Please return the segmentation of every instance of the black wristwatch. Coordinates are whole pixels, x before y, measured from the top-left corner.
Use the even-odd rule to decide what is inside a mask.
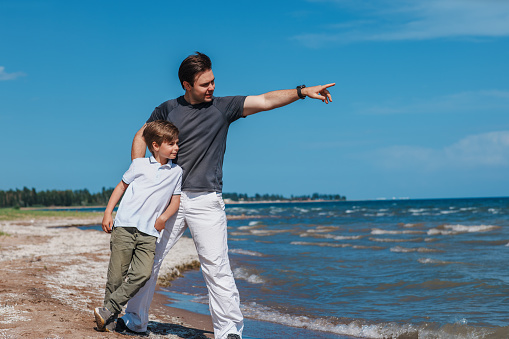
[[[306,97],[306,96],[302,94],[301,90],[306,87],[305,85],[301,85],[296,87],[298,96],[300,97],[298,98],[305,99]]]

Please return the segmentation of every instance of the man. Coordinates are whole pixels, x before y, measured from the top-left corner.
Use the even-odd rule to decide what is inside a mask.
[[[336,84],[310,87],[299,86],[295,89],[273,91],[257,96],[214,97],[215,81],[210,59],[204,54],[197,52],[185,59],[179,69],[179,78],[185,94],[177,99],[169,100],[159,106],[154,110],[147,123],[156,120],[169,120],[180,130],[179,154],[176,162],[183,168],[183,181],[180,207],[178,213],[169,221],[156,248],[156,254],[151,278],[128,304],[125,315],[119,321],[117,328],[140,332],[147,330],[149,308],[154,292],[160,266],[164,257],[181,236],[187,227],[189,227],[198,252],[202,270],[209,294],[209,305],[216,339],[238,339],[242,337],[243,321],[238,292],[229,263],[227,241],[227,224],[222,197],[222,168],[228,129],[230,124],[240,118],[287,105],[298,100],[308,97],[321,100],[327,104],[332,101],[328,88]],[[145,157],[146,143],[142,136],[145,125],[135,135],[132,147],[132,158]]]

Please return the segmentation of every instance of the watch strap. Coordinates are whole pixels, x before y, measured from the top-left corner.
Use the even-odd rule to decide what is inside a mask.
[[[307,86],[304,85],[300,85],[296,87],[297,91],[298,97],[302,99],[305,99],[306,97],[307,96],[303,95],[301,90]]]

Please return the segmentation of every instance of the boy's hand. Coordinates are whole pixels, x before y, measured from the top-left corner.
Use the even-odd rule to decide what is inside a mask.
[[[112,232],[113,222],[112,216],[109,214],[105,214],[102,221],[102,228],[106,233],[110,233]]]
[[[160,232],[165,228],[166,222],[168,220],[164,220],[161,216],[156,219],[155,226],[154,226],[157,231]]]

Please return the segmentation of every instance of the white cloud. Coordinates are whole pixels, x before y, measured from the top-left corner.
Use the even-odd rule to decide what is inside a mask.
[[[18,72],[10,73],[5,72],[5,68],[4,66],[0,66],[0,81],[14,80],[15,79],[22,76],[25,76],[26,74],[22,72]]]
[[[382,114],[435,113],[444,113],[480,111],[489,112],[505,111],[509,110],[509,91],[495,90],[480,90],[478,91],[469,91],[428,98],[423,98],[411,99],[405,98],[398,102],[382,103],[375,106],[368,106],[362,103],[354,104],[356,111],[366,114]]]
[[[468,136],[451,145],[438,149],[424,147],[404,146],[394,146],[377,151],[373,159],[379,164],[388,169],[393,169],[433,171],[446,169],[471,168],[509,168],[509,131],[496,131],[492,132]]]
[[[426,40],[442,38],[472,38],[509,36],[509,1],[503,0],[398,0],[374,1],[323,0],[336,4],[344,11],[351,11],[353,20],[330,25],[325,28],[326,32],[319,34],[307,34],[297,36],[294,38],[311,47],[315,47],[332,42],[375,41]]]

